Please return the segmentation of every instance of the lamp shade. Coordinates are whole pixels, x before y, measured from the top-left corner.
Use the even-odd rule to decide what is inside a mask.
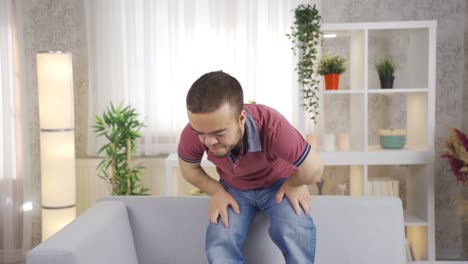
[[[48,209],[42,209],[42,222],[43,220],[42,229],[42,234],[43,240],[49,237],[72,221],[76,216],[76,211],[75,207],[71,208],[65,208],[60,210]]]
[[[40,136],[41,158],[41,180],[42,202],[42,239],[44,240],[59,230],[75,218],[76,214],[76,198],[74,125],[73,83],[72,64],[72,57],[70,53],[55,52],[37,53],[37,74],[39,97]]]
[[[41,168],[41,179],[42,205],[45,207],[60,207],[74,205],[76,200],[75,181],[75,163],[74,140],[74,131],[65,131],[60,133],[41,132],[40,136],[41,144]]]
[[[39,96],[39,105],[40,125],[41,129],[65,129],[74,127],[73,81],[72,64],[72,57],[70,53],[51,52],[49,53],[37,53],[37,76]]]

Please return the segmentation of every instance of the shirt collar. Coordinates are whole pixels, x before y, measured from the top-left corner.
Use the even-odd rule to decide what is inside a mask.
[[[251,115],[247,112],[247,116],[245,124],[245,134],[243,138],[243,144],[244,146],[242,155],[244,156],[249,152],[258,152],[262,151],[262,150],[259,133],[255,121]]]

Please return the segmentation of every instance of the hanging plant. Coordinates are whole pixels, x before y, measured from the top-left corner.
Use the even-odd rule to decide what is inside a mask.
[[[93,126],[94,132],[101,136],[105,136],[109,142],[102,146],[98,153],[105,153],[104,159],[98,166],[98,176],[110,183],[112,190],[112,195],[148,195],[149,189],[143,186],[140,179],[144,167],[140,164],[132,165],[132,154],[136,154],[136,139],[142,136],[139,131],[145,124],[138,120],[138,114],[134,108],[120,104],[116,109],[112,103],[101,116],[95,116],[96,125]]]
[[[319,81],[317,75],[318,45],[322,43],[321,21],[321,17],[315,5],[314,6],[306,5],[300,5],[294,10],[295,16],[295,20],[294,24],[291,28],[291,33],[286,36],[292,41],[293,45],[292,50],[296,56],[296,50],[299,50],[299,60],[295,70],[298,74],[298,81],[302,87],[305,108],[309,113],[310,117],[315,123],[317,122],[316,117],[318,114],[318,93]]]

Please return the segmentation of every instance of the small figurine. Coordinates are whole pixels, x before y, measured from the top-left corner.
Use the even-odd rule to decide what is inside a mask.
[[[324,183],[324,179],[320,179],[322,180],[317,182],[316,183],[317,186],[319,191],[319,195],[323,195],[322,190]]]

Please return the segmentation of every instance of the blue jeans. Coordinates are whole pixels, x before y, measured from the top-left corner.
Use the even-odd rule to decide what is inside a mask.
[[[292,206],[286,196],[281,203],[276,203],[276,195],[279,189],[286,179],[279,179],[272,186],[265,188],[246,191],[241,191],[230,186],[221,180],[221,183],[230,194],[235,198],[239,205],[240,209],[240,214],[234,213],[230,206],[228,210],[229,227],[225,228],[219,217],[218,224],[209,223],[207,230],[205,248],[209,263],[218,263],[229,264],[246,263],[242,251],[243,244],[247,234],[249,226],[259,210],[263,211],[267,216],[270,222],[269,234],[274,243],[278,246],[282,253],[287,264],[300,263],[314,263],[315,255],[315,226],[311,217],[302,211],[301,217],[296,215]]]

